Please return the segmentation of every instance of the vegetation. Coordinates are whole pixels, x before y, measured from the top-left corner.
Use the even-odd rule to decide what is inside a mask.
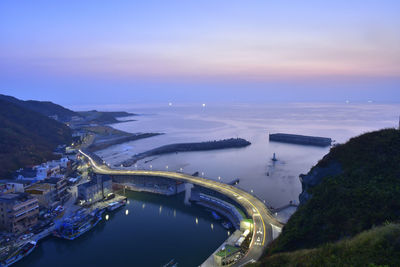
[[[311,198],[300,206],[298,210],[290,219],[283,229],[282,234],[268,247],[265,263],[273,254],[301,249],[312,248],[331,242],[352,237],[361,232],[389,221],[400,221],[400,215],[400,131],[393,129],[385,129],[380,131],[368,133],[352,139],[345,144],[334,147],[310,172],[316,169],[339,163],[341,167],[341,172],[332,176],[326,175],[317,185],[308,188]],[[324,248],[306,255],[314,255],[321,252],[327,253],[331,247]],[[371,252],[372,247],[359,249]],[[355,249],[347,253],[358,253]],[[304,252],[298,252],[297,257]]]
[[[298,250],[293,252],[279,253],[267,258],[263,261],[252,266],[267,266],[272,267],[277,266],[313,266],[317,267],[322,266],[358,266],[362,267],[367,266],[371,267],[380,266],[400,266],[400,224],[390,224],[365,231],[351,239],[347,239],[334,243],[329,243],[321,246],[315,249],[310,249]]]
[[[56,115],[60,121],[65,122],[70,121],[73,116],[80,116],[76,112],[72,111],[54,103],[46,101],[36,101],[32,100],[24,101],[13,97],[0,94],[0,99],[17,105],[21,107],[41,114],[45,116],[52,116]]]
[[[10,178],[12,172],[19,168],[40,163],[46,160],[57,158],[53,153],[57,145],[70,143],[72,139],[71,136],[71,130],[65,125],[36,112],[22,107],[20,105],[0,99],[0,178]]]
[[[84,118],[86,122],[90,123],[101,124],[109,124],[121,122],[121,121],[116,118],[121,117],[135,116],[136,114],[129,113],[125,112],[104,112],[93,110],[92,111],[88,111],[78,112],[79,116],[83,117]]]

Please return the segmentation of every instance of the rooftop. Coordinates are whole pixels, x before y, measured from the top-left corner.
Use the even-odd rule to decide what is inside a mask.
[[[33,198],[33,197],[26,193],[9,193],[7,194],[0,194],[0,201],[13,202],[24,202],[28,200]]]
[[[37,183],[32,185],[27,188],[26,187],[26,191],[36,190],[41,191],[51,190],[52,189],[52,185],[48,183]]]

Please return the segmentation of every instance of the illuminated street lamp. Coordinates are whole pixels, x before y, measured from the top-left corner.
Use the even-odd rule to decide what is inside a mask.
[[[152,165],[148,166],[150,167],[150,170],[152,170]]]
[[[167,166],[169,165],[166,165],[166,169],[167,171],[169,167]]]
[[[222,177],[218,176],[218,180],[221,180],[221,178]]]

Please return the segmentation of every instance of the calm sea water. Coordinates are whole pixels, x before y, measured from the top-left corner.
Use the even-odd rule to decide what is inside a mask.
[[[110,219],[101,221],[95,228],[73,241],[63,240],[51,237],[41,242],[38,247],[29,255],[14,266],[38,267],[51,266],[133,266],[162,266],[174,258],[182,266],[198,266],[213,252],[217,249],[228,236],[228,232],[217,222],[212,218],[211,213],[199,206],[184,206],[184,195],[169,197],[143,193],[126,192],[130,203],[124,207],[112,213],[107,213]]]
[[[298,177],[300,173],[305,173],[323,157],[330,149],[326,148],[269,142],[268,134],[279,132],[329,137],[341,143],[352,137],[368,131],[394,126],[398,124],[399,105],[389,105],[367,104],[360,105],[342,104],[279,104],[261,106],[249,105],[199,105],[170,106],[160,107],[142,107],[124,106],[102,107],[106,109],[125,110],[143,115],[134,118],[138,121],[117,124],[112,126],[128,132],[161,132],[165,135],[118,145],[97,153],[110,164],[117,164],[135,154],[163,145],[178,142],[189,142],[215,140],[234,137],[240,137],[248,140],[253,144],[247,148],[172,154],[149,158],[139,161],[137,165],[137,169],[167,170],[179,170],[191,174],[198,171],[208,178],[215,179],[219,177],[226,182],[239,178],[240,182],[239,187],[252,192],[271,205],[278,206],[286,204],[291,200],[298,200],[298,196],[301,191],[301,185]],[[274,152],[279,160],[274,164],[271,160]]]
[[[369,104],[362,105],[330,104],[291,104],[256,106],[251,105],[213,105],[204,107],[200,105],[164,106],[119,106],[81,107],[81,109],[122,110],[142,114],[133,118],[138,121],[116,124],[112,126],[128,132],[164,132],[164,135],[114,146],[97,153],[109,163],[115,164],[124,160],[135,154],[163,145],[178,142],[204,141],[235,137],[242,137],[253,143],[246,148],[172,154],[139,161],[137,168],[165,170],[167,165],[169,170],[182,170],[187,173],[204,172],[204,177],[217,180],[219,175],[222,181],[230,181],[236,178],[240,179],[239,186],[254,193],[269,204],[275,206],[287,204],[291,200],[297,200],[302,187],[297,176],[302,173],[306,173],[330,149],[324,148],[268,142],[268,134],[279,132],[331,137],[338,142],[344,142],[353,136],[369,131],[397,125],[400,106]],[[102,222],[92,231],[72,242],[53,238],[43,241],[35,252],[15,266],[161,266],[173,258],[179,262],[179,266],[199,266],[227,237],[227,232],[201,207],[184,205],[182,196],[167,197],[140,193],[129,193],[130,204],[117,212],[110,215],[110,220]],[[271,159],[274,152],[279,160],[274,164]],[[195,223],[197,217],[199,224]]]

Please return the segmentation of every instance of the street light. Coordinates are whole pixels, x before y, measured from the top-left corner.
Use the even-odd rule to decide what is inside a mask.
[[[150,169],[152,170],[152,165],[150,165]]]
[[[218,176],[218,180],[221,180],[221,178],[222,177]]]
[[[167,166],[169,165],[166,165],[166,169],[167,171],[169,167]]]

